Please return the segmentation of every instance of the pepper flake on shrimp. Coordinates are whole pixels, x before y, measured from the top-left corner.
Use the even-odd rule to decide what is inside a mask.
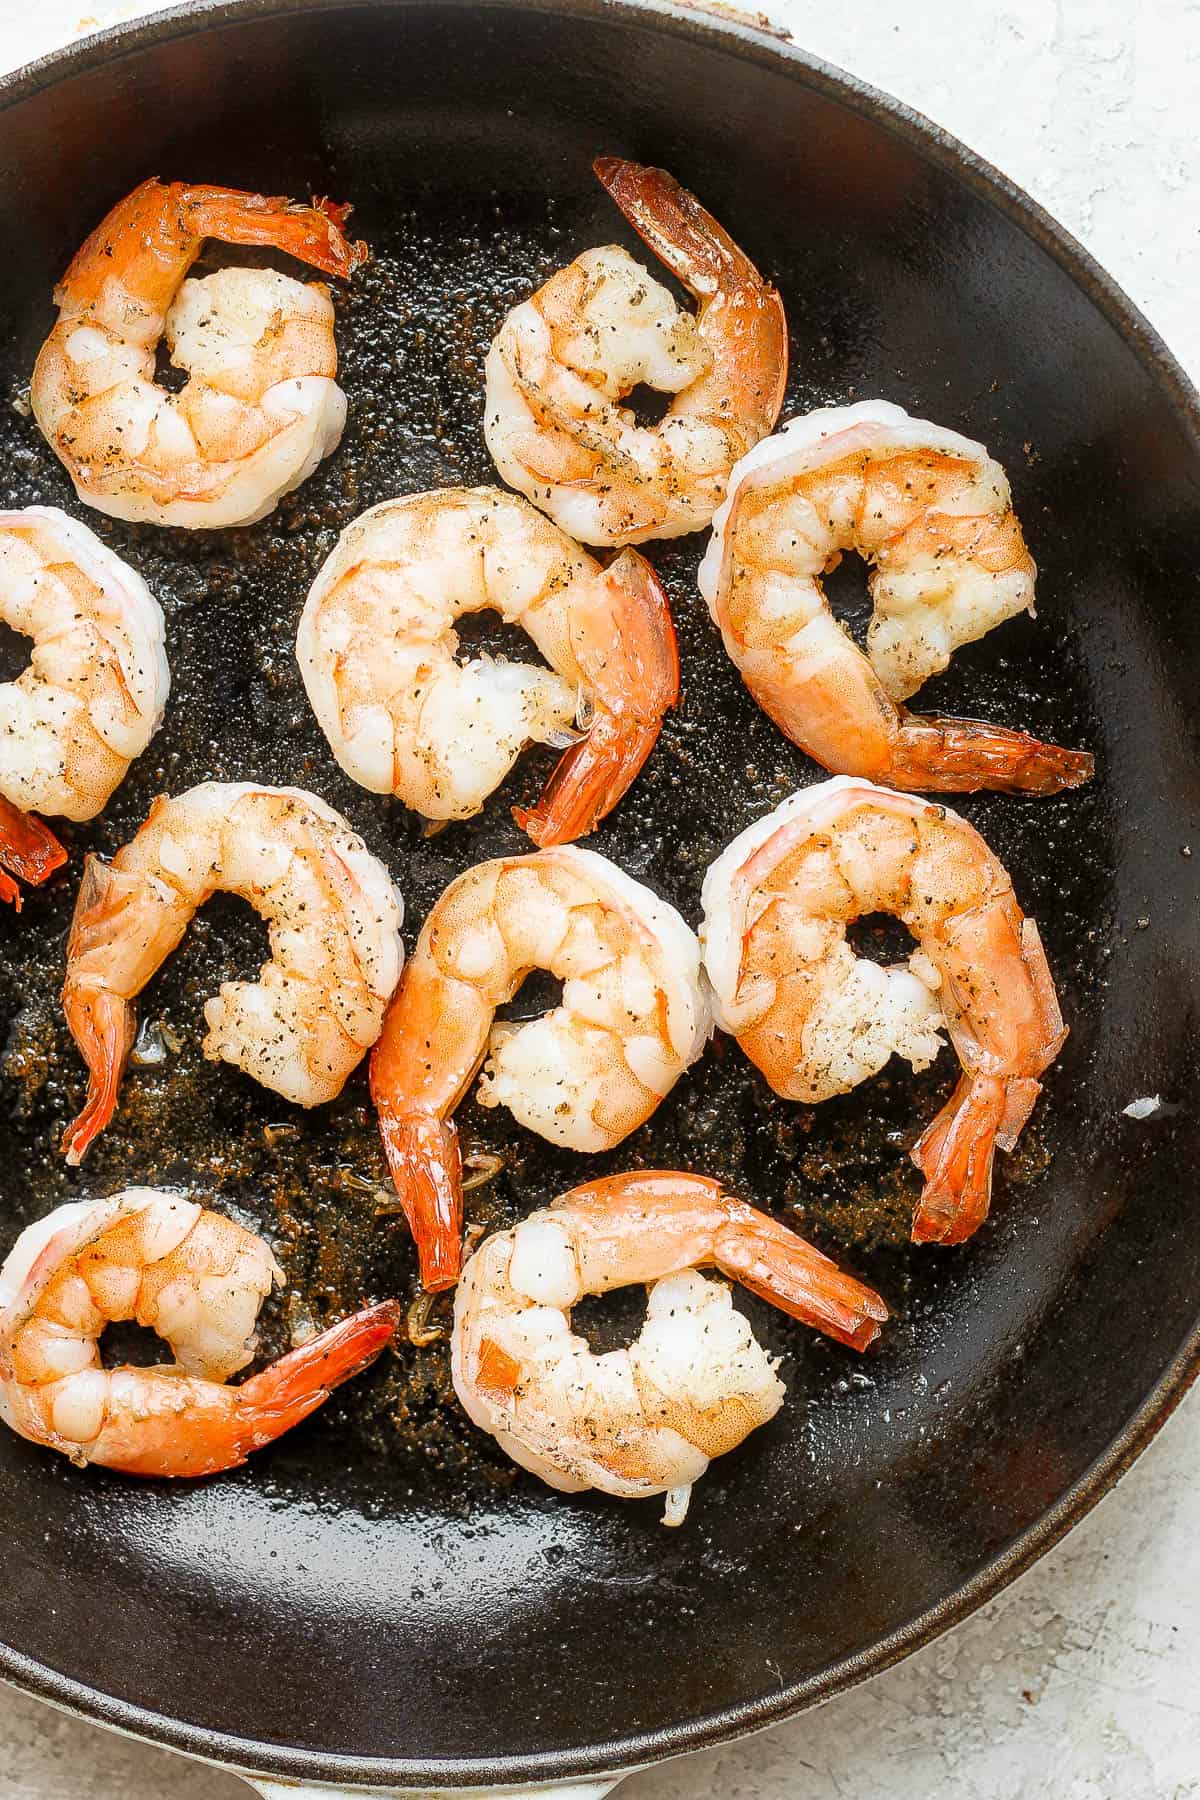
[[[115,206],[78,251],[53,295],[60,315],[37,358],[29,395],[34,416],[85,503],[114,517],[196,529],[246,525],[264,517],[338,446],[346,418],[346,399],[338,384],[333,307],[328,288],[267,269],[225,268],[198,279],[186,279],[206,240],[279,249],[324,272],[348,278],[367,256],[366,245],[347,241],[341,229],[351,208],[320,199],[308,206],[284,198],[149,179]],[[164,337],[173,362],[189,374],[181,393],[168,392],[154,381],[156,348]]]
[[[948,665],[955,650],[1023,611],[1033,612],[1035,567],[1024,541],[1004,472],[983,446],[881,400],[813,411],[758,445],[735,468],[700,569],[698,583],[730,656],[753,697],[791,740],[833,773],[861,776],[905,790],[952,791],[997,790],[1050,794],[1085,783],[1094,772],[1091,754],[1041,742],[1028,733],[979,720],[911,714],[902,703]],[[868,560],[873,613],[864,653],[830,609],[820,579],[851,550]]]
[[[256,982],[228,981],[205,1004],[205,1057],[231,1063],[294,1104],[310,1107],[332,1100],[377,1038],[403,963],[402,903],[387,871],[335,810],[302,789],[210,782],[156,801],[140,831],[108,863],[88,857],[70,932],[63,995],[64,1015],[89,1070],[88,1101],[63,1138],[67,1161],[75,1165],[112,1118],[136,1026],[135,998],[177,946],[196,911],[218,890],[242,896],[268,922],[270,953]]]
[[[786,1390],[744,1316],[734,1309],[729,1288],[697,1272],[708,1264],[786,1313],[861,1352],[876,1339],[889,1311],[879,1296],[786,1227],[702,1175],[646,1170],[580,1185],[511,1229],[488,1237],[471,1256],[456,1292],[451,1364],[456,1393],[475,1425],[492,1434],[509,1457],[561,1492],[595,1488],[626,1499],[666,1494],[665,1525],[679,1526],[686,1515],[692,1486],[714,1457],[730,1451],[779,1410]],[[630,1346],[598,1355],[571,1329],[570,1310],[584,1297],[639,1283],[649,1287],[645,1325]]]
[[[910,1153],[927,1180],[912,1225],[913,1241],[959,1244],[980,1226],[989,1210],[994,1146],[1012,1149],[1040,1092],[1040,1079],[1067,1037],[1037,926],[1019,909],[1009,875],[973,827],[944,806],[844,776],[796,793],[734,840],[704,878],[701,938],[718,1021],[783,1097],[811,1104],[851,1090],[898,1054],[919,1070],[933,1062],[948,1031],[962,1069],[957,1089]],[[872,912],[892,913],[908,927],[918,946],[907,961],[887,968],[856,956],[845,939],[848,924]]]
[[[93,1463],[135,1476],[194,1478],[231,1469],[300,1422],[377,1357],[395,1331],[399,1311],[391,1301],[364,1309],[309,1339],[237,1387],[225,1384],[254,1358],[254,1327],[262,1301],[284,1276],[266,1242],[233,1220],[180,1195],[159,1189],[131,1188],[108,1198],[66,1203],[22,1231],[0,1270],[0,1418],[24,1438],[61,1452],[81,1468]],[[164,1366],[102,1367],[100,1340],[106,1324],[133,1320],[164,1338],[175,1360]]]
[[[451,882],[428,916],[371,1058],[371,1086],[391,1174],[419,1250],[422,1282],[430,1291],[454,1285],[460,1267],[462,1194],[460,1150],[452,1115],[481,1068],[478,1103],[506,1107],[520,1123],[556,1145],[590,1153],[610,1149],[645,1122],[703,1050],[712,1027],[697,938],[674,908],[601,856],[570,846],[482,863]],[[564,982],[559,1006],[520,1025],[494,1020],[533,969],[545,969]]]
[[[500,474],[576,538],[592,545],[625,545],[704,529],[722,499],[733,464],[775,426],[787,376],[787,329],[781,298],[712,216],[668,172],[608,156],[595,161],[595,173],[640,236],[699,303],[695,317],[678,309],[671,293],[621,247],[587,250],[506,317],[487,357],[485,438]],[[639,383],[672,396],[665,417],[655,426],[641,426],[622,402]]]
[[[534,810],[515,809],[517,821],[540,847],[562,844],[591,831],[624,795],[657,741],[664,713],[678,698],[679,669],[674,633],[665,593],[648,561],[630,549],[603,567],[527,502],[494,488],[452,488],[383,502],[350,524],[318,575],[300,621],[296,654],[310,700],[340,767],[373,792],[390,793],[430,820],[459,820],[475,815],[530,741],[568,746]],[[524,629],[550,668],[477,655],[460,664],[454,623],[463,615],[491,609]]]
[[[135,758],[143,752],[161,722],[170,684],[161,607],[141,577],[82,524],[55,508],[34,506],[0,513],[0,618],[33,641],[29,665],[15,680],[0,684],[0,866],[0,899],[21,905],[14,875],[36,886],[66,861],[66,851],[37,815],[43,812],[81,822],[99,815]]]

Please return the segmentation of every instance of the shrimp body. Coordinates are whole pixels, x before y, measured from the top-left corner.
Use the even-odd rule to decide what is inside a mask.
[[[485,438],[501,475],[582,542],[600,545],[629,544],[696,531],[708,526],[735,462],[774,426],[782,401],[787,369],[787,333],[781,298],[705,209],[665,171],[604,157],[594,164],[596,174],[643,239],[699,303],[695,318],[678,310],[670,293],[623,250],[614,245],[586,252],[507,316],[487,357]],[[641,427],[621,401],[640,382],[672,396],[665,418],[655,427]]]
[[[79,250],[54,294],[60,316],[37,359],[29,392],[34,416],[86,503],[117,518],[196,528],[243,525],[263,517],[337,446],[345,423],[345,399],[338,385],[333,310],[328,288],[267,270],[227,268],[199,279],[185,279],[208,238],[239,245],[272,245],[327,273],[349,276],[366,255],[365,246],[348,242],[339,228],[349,209],[150,179],[117,204]],[[189,374],[182,393],[169,393],[154,382],[156,346],[164,335],[174,363]]]
[[[927,1179],[913,1225],[914,1241],[960,1242],[977,1229],[988,1212],[994,1144],[1011,1149],[1040,1091],[1039,1079],[1067,1036],[1036,925],[1019,908],[1007,873],[972,826],[943,806],[843,776],[798,793],[740,835],[707,872],[703,890],[705,966],[715,994],[716,1017],[782,1096],[811,1104],[850,1090],[898,1054],[919,1070],[934,1060],[947,1030],[963,1070],[956,1092],[911,1152]],[[886,969],[856,956],[845,941],[847,924],[875,911],[901,918],[919,945],[908,961]]]
[[[494,488],[457,489],[404,497],[374,507],[349,526],[317,577],[301,618],[296,652],[310,700],[340,766],[365,788],[394,796],[431,820],[463,819],[478,813],[528,742],[570,742],[581,707],[587,712],[587,733],[567,750],[538,808],[516,816],[537,843],[550,846],[587,832],[616,804],[653,748],[664,712],[678,696],[678,660],[667,600],[648,562],[630,550],[605,569],[528,503]],[[491,608],[526,631],[551,668],[477,657],[460,664],[454,623],[461,615]]]
[[[322,1333],[237,1387],[222,1385],[253,1358],[255,1321],[262,1301],[283,1276],[266,1242],[229,1218],[162,1189],[132,1188],[112,1197],[65,1204],[21,1233],[0,1272],[0,1417],[23,1437],[67,1454],[79,1467],[93,1462],[131,1475],[195,1477],[234,1467],[319,1407],[331,1390],[373,1361],[394,1330],[394,1309],[387,1305],[367,1309]],[[159,1333],[171,1347],[174,1363],[155,1367],[102,1367],[99,1338],[109,1322],[132,1320]]]
[[[773,1305],[861,1351],[877,1337],[888,1310],[878,1296],[771,1217],[726,1193],[718,1182],[693,1174],[653,1171],[611,1177],[578,1187],[511,1229],[487,1238],[467,1263],[456,1294],[452,1348],[454,1390],[474,1423],[493,1435],[512,1459],[561,1492],[595,1488],[628,1499],[667,1493],[666,1524],[682,1524],[692,1486],[714,1457],[730,1450],[780,1409],[785,1387],[724,1286],[696,1272],[711,1264]],[[630,1347],[596,1355],[570,1328],[570,1309],[584,1296],[637,1283],[649,1286],[646,1324]]]
[[[0,685],[0,794],[17,808],[84,821],[97,815],[161,723],[169,686],[163,611],[139,574],[103,545],[88,528],[55,508],[33,507],[0,514],[0,614],[6,624],[34,641],[30,665],[17,680]]]
[[[30,664],[16,680],[0,685],[0,860],[15,874],[37,883],[66,859],[53,834],[30,814],[42,812],[83,821],[97,815],[161,722],[169,685],[162,609],[140,576],[82,525],[53,507],[0,512],[0,619],[34,641]],[[20,900],[14,883],[0,875],[0,898]]]
[[[482,863],[451,882],[427,918],[371,1059],[371,1083],[391,1172],[419,1249],[425,1287],[451,1286],[459,1274],[462,1166],[451,1116],[483,1064],[477,1098],[483,1107],[505,1106],[520,1123],[556,1144],[587,1153],[610,1149],[643,1123],[702,1051],[712,1027],[696,937],[674,909],[605,859],[574,846]],[[494,1014],[538,967],[563,980],[562,1002],[550,1012],[520,1025],[494,1023]]]
[[[983,721],[913,715],[901,703],[948,665],[954,650],[1023,611],[1033,612],[1035,565],[1026,548],[1004,472],[980,444],[909,415],[885,401],[810,412],[752,450],[735,469],[699,573],[699,585],[730,655],[755,699],[793,741],[831,771],[871,778],[905,790],[971,791],[982,787],[1051,794],[1091,778],[1092,758]],[[868,560],[874,613],[864,654],[830,610],[820,581],[848,550]]]
[[[271,953],[256,982],[228,982],[205,1005],[205,1057],[230,1062],[287,1099],[306,1108],[331,1100],[377,1037],[402,965],[401,900],[386,870],[336,811],[301,789],[210,782],[156,802],[140,832],[107,863],[88,857],[68,943],[63,1000],[67,1021],[90,1071],[88,1102],[63,1139],[68,1161],[75,1165],[112,1116],[135,1025],[134,999],[180,941],[195,911],[216,891],[232,892],[247,900],[268,923]]]

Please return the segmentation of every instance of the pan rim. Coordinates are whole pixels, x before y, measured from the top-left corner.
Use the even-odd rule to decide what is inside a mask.
[[[678,1724],[564,1752],[530,1752],[490,1759],[429,1761],[336,1755],[236,1737],[134,1705],[69,1678],[0,1641],[0,1680],[95,1723],[241,1773],[384,1788],[468,1788],[612,1776],[682,1753],[712,1747],[769,1726],[857,1684],[927,1644],[998,1594],[1082,1520],[1146,1448],[1200,1374],[1200,1316],[1176,1353],[1105,1451],[1053,1505],[965,1582],[931,1608],[857,1653],[804,1680],[717,1712],[698,1715]],[[696,39],[725,54],[775,70],[880,125],[998,209],[1054,260],[1104,317],[1168,400],[1200,456],[1200,395],[1158,332],[1086,249],[1039,204],[983,158],[919,112],[765,28],[690,0],[187,0],[186,4],[107,28],[0,77],[0,112],[67,78],[82,76],[136,51],[230,24],[354,11],[402,12],[423,3],[461,12],[527,12],[611,20],[619,26]]]

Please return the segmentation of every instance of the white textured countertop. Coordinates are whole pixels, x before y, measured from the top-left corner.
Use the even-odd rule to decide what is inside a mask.
[[[1130,1474],[1075,1533],[992,1605],[923,1652],[867,1684],[772,1732],[629,1779],[622,1800],[676,1800],[706,1792],[732,1800],[1138,1800],[1189,1800],[1200,1792],[1200,1396],[1193,1395]],[[1196,142],[1200,80],[1200,0],[1159,0],[1138,10],[1121,0],[926,0],[902,10],[878,0],[836,9],[823,0],[774,0],[767,8],[805,47],[916,106],[1012,176],[1081,239],[1148,315],[1195,378],[1200,378],[1200,157]],[[247,1800],[240,1781],[93,1729],[0,1688],[0,1796],[21,1800]],[[97,22],[150,10],[149,6],[100,4],[86,22],[87,0],[0,0],[0,69],[17,65]]]

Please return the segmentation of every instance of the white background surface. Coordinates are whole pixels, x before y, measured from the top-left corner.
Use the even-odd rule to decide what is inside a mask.
[[[866,1685],[773,1732],[634,1777],[621,1789],[622,1800],[678,1800],[703,1792],[738,1800],[1170,1800],[1200,1798],[1200,1401],[1192,1397],[1122,1484],[1070,1538],[994,1604],[938,1643]],[[1056,0],[923,0],[903,7],[863,0],[835,9],[825,0],[777,0],[769,9],[804,46],[913,104],[1013,176],[1085,243],[1147,313],[1195,379],[1200,377],[1200,0]],[[247,1800],[247,1789],[235,1778],[114,1738],[0,1688],[0,1796],[18,1800]],[[72,36],[81,22],[81,0],[0,0],[0,69],[16,65]],[[91,23],[150,9],[133,3],[98,6]]]

